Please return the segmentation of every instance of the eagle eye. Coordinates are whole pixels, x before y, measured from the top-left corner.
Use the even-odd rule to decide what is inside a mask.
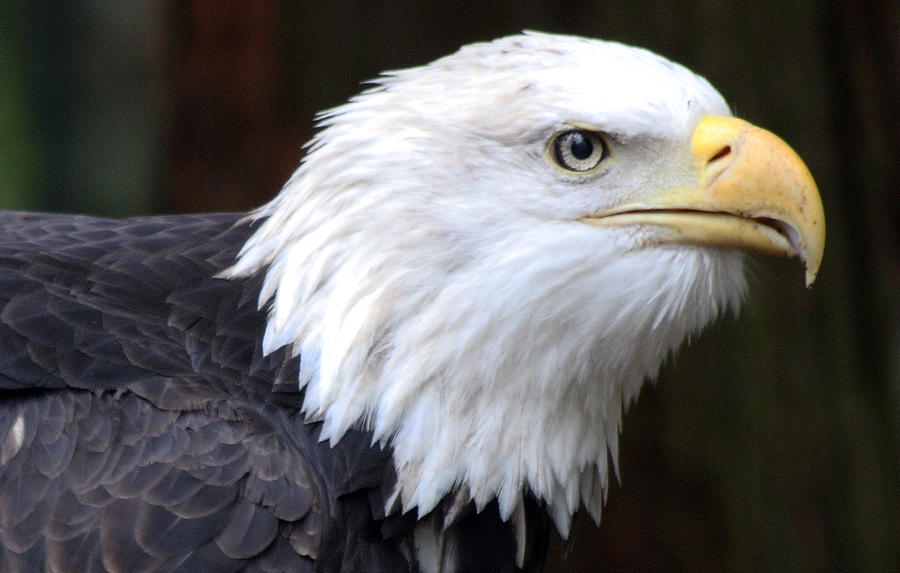
[[[599,133],[583,129],[573,129],[558,134],[552,139],[549,150],[552,158],[563,169],[576,172],[587,172],[598,166],[608,155],[608,149],[605,141]]]

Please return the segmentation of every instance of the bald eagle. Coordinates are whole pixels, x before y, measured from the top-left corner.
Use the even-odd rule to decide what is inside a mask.
[[[387,73],[349,103],[325,113],[301,165],[274,200],[253,213],[109,219],[15,212],[0,214],[0,560],[3,571],[532,571],[540,569],[550,531],[567,537],[574,512],[582,507],[599,522],[625,406],[683,340],[740,303],[745,292],[744,251],[800,257],[810,284],[819,267],[824,245],[824,212],[814,182],[797,154],[773,134],[732,117],[724,100],[702,77],[647,51],[610,42],[536,32],[473,45],[422,67]]]

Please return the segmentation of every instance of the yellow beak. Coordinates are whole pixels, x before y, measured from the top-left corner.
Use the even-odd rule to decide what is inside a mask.
[[[824,210],[815,182],[802,160],[785,142],[773,134],[739,119],[719,116],[706,116],[700,120],[692,135],[692,150],[696,165],[697,185],[666,189],[605,212],[582,218],[582,222],[597,226],[652,225],[660,228],[659,243],[671,243],[733,247],[782,256],[798,256],[805,265],[807,287],[815,280],[823,254],[825,238]]]

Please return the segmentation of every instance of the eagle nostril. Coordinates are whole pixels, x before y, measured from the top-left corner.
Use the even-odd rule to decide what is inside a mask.
[[[710,164],[727,156],[731,153],[731,146],[726,146],[722,148],[709,159],[708,163]]]

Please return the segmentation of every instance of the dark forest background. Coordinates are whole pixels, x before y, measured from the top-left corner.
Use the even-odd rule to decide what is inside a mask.
[[[740,318],[723,320],[678,355],[626,416],[621,453],[621,484],[613,486],[600,528],[582,515],[572,544],[555,544],[551,571],[900,571],[900,105],[900,6],[891,0],[772,0],[693,0],[609,2],[570,1],[467,3],[312,2],[195,0],[181,3],[6,1],[0,19],[0,206],[121,216],[148,213],[247,209],[271,199],[296,166],[313,131],[313,113],[340,104],[380,71],[425,63],[462,45],[530,28],[600,37],[648,47],[705,75],[729,100],[737,114],[782,136],[803,156],[821,187],[828,224],[827,250],[818,282],[807,292],[797,263],[759,258],[753,263],[752,294]]]

